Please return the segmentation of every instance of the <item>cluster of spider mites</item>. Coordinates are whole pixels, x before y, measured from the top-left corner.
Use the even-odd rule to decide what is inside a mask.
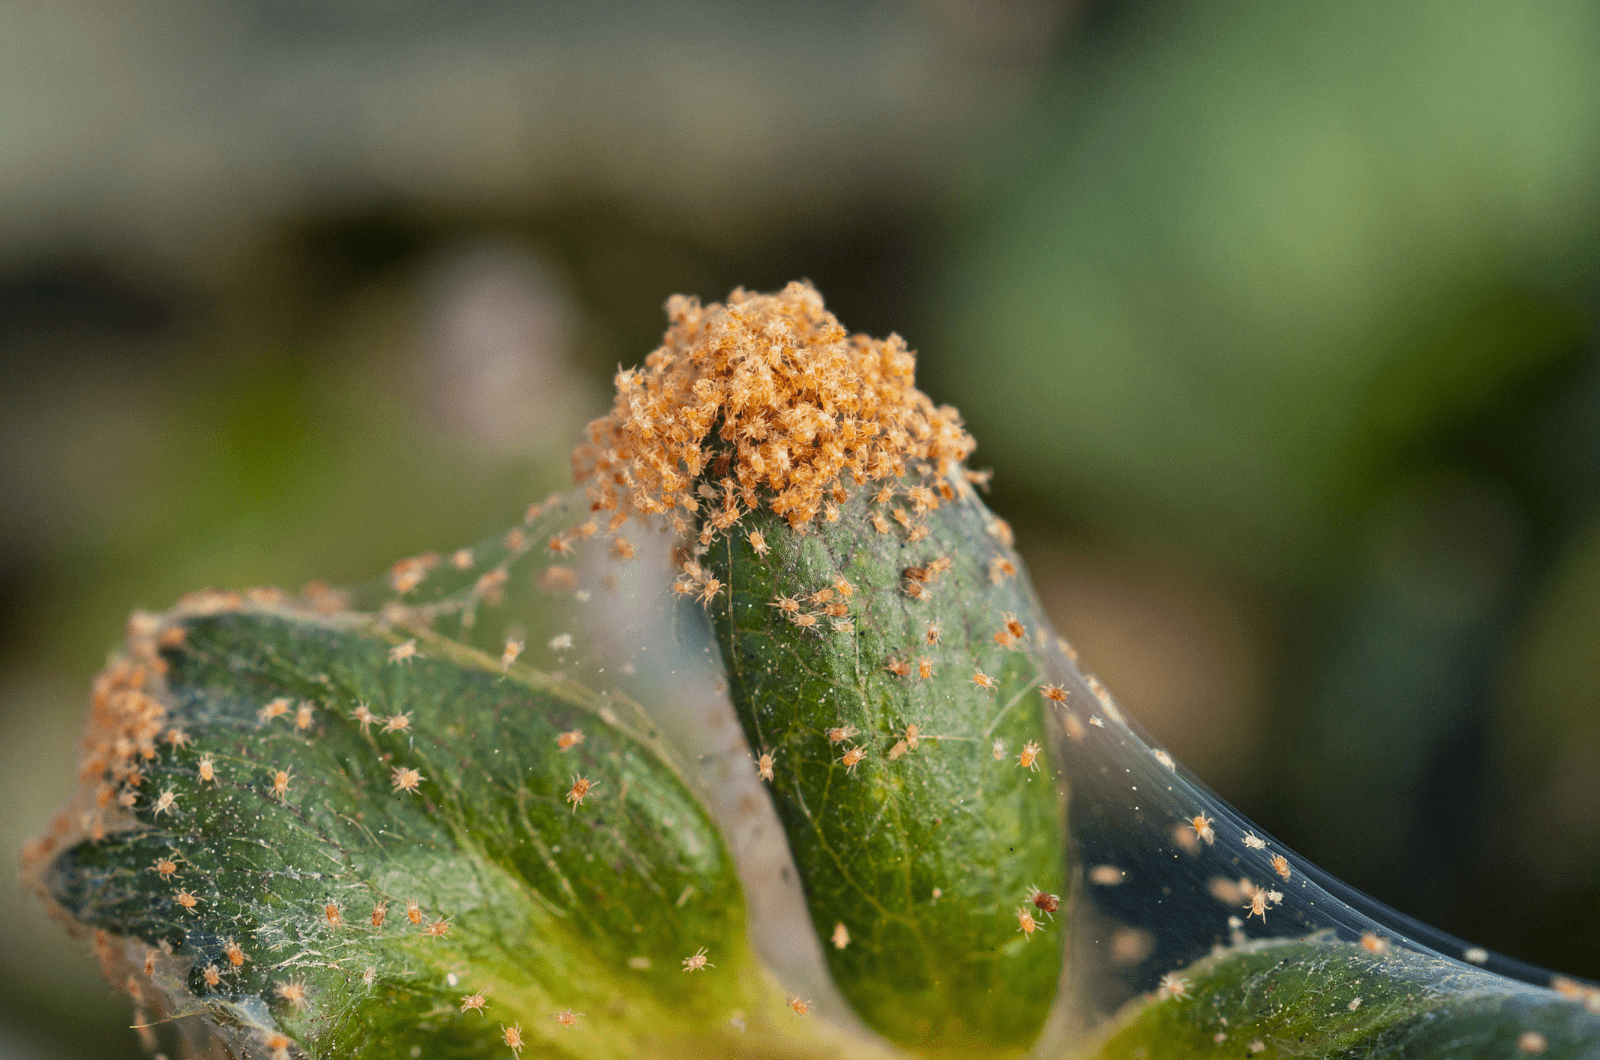
[[[832,521],[849,493],[846,484],[900,479],[916,468],[934,484],[909,488],[906,508],[897,506],[890,515],[915,534],[917,517],[955,496],[946,480],[976,446],[953,408],[937,407],[914,386],[915,357],[895,334],[883,340],[848,334],[809,284],[797,282],[770,296],[735,290],[726,303],[703,306],[695,298],[676,296],[666,306],[671,323],[662,346],[648,356],[643,369],[620,371],[613,411],[588,425],[586,441],[573,454],[575,478],[585,485],[594,512],[611,512],[608,533],[615,533],[630,516],[663,520],[685,538],[697,519],[703,546],[762,501],[798,531],[816,517]],[[879,532],[889,532],[888,516],[878,515]]]

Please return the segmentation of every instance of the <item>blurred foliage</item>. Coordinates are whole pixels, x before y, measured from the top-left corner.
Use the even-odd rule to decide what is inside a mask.
[[[932,396],[963,409],[1056,620],[1137,717],[1244,811],[1340,877],[1438,926],[1533,961],[1600,976],[1600,616],[1600,357],[1594,327],[1600,175],[1600,22],[1592,5],[1105,2],[1078,11],[954,1],[925,9],[820,7],[742,21],[711,5],[682,20],[599,4],[550,26],[501,10],[450,27],[399,18],[386,36],[350,32],[385,15],[372,4],[285,35],[261,9],[121,33],[68,6],[30,17],[8,7],[11,99],[0,261],[0,732],[13,847],[71,786],[71,746],[88,681],[129,611],[201,586],[361,579],[403,554],[475,540],[566,479],[565,448],[617,363],[634,363],[658,341],[663,297],[812,278],[849,327],[909,336]],[[127,1011],[30,906],[0,934],[0,1055],[134,1055]]]

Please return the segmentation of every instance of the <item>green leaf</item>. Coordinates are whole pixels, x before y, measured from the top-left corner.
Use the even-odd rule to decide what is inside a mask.
[[[1182,994],[1164,991],[1135,1003],[1104,1032],[1098,1048],[1085,1053],[1101,1060],[1200,1057],[1396,1058],[1509,1058],[1541,1055],[1550,1060],[1600,1057],[1600,1015],[1558,994],[1434,956],[1394,947],[1373,954],[1357,944],[1314,936],[1306,940],[1254,942],[1201,961],[1182,973]]]
[[[137,789],[130,828],[65,851],[46,876],[52,896],[76,921],[134,941],[124,954],[146,1003],[171,1016],[198,1015],[236,1048],[288,1048],[272,1035],[287,1034],[308,1057],[394,1057],[418,1044],[429,1057],[505,1055],[502,1025],[517,1026],[534,1055],[615,1056],[768,1050],[824,1034],[812,1021],[796,1021],[747,952],[739,884],[718,832],[679,777],[617,718],[618,703],[562,680],[498,663],[444,640],[422,639],[416,657],[393,660],[400,639],[359,621],[262,610],[178,617],[165,643],[165,726],[188,737],[176,745],[161,739]],[[580,803],[568,797],[579,775],[593,785]],[[682,962],[704,949],[710,963],[690,972]],[[462,999],[484,991],[483,1011],[461,1009]],[[146,947],[156,947],[148,979],[139,969]],[[584,739],[563,750],[557,736],[578,730]],[[570,1029],[553,1018],[567,1009],[581,1014]],[[288,708],[279,718],[262,713],[275,700]],[[231,942],[245,955],[242,967],[229,962]],[[379,720],[362,724],[362,706]]]
[[[968,490],[965,498],[918,517],[931,533],[914,545],[887,505],[862,492],[842,506],[837,522],[817,520],[802,534],[766,510],[749,511],[736,531],[713,544],[704,561],[728,590],[710,604],[736,708],[753,749],[774,755],[772,793],[799,869],[816,930],[840,988],[867,1022],[899,1045],[943,1052],[1001,1054],[1027,1048],[1040,1032],[1062,972],[1062,931],[1029,902],[1029,889],[1065,894],[1065,797],[1048,749],[1039,750],[1035,770],[1020,766],[1017,755],[1047,743],[1034,654],[1040,611],[999,526]],[[1026,638],[1010,650],[995,642],[1009,614],[1026,624]],[[836,630],[825,606],[844,603],[853,631]],[[1031,938],[1020,930],[1018,911],[1025,907],[1043,929]],[[851,747],[867,752],[852,770],[842,759]],[[750,533],[759,532],[770,551],[763,557],[750,543]],[[827,731],[846,727],[860,733],[836,742]],[[973,683],[980,670],[996,683],[990,690]],[[783,597],[797,600],[798,613],[778,607]],[[834,939],[841,923],[850,940],[841,948]],[[905,676],[889,671],[891,661],[908,665]],[[906,739],[908,726],[918,728],[915,750]],[[928,566],[942,556],[950,562],[942,572]],[[920,677],[920,660],[931,663],[932,676]]]

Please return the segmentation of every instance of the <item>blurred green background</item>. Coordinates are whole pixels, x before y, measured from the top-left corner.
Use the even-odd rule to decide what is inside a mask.
[[[469,542],[514,522],[528,501],[566,483],[566,448],[606,400],[609,373],[654,348],[665,296],[812,279],[851,329],[908,336],[931,395],[963,409],[1055,620],[1136,717],[1224,796],[1304,855],[1382,900],[1473,941],[1573,973],[1600,976],[1600,18],[1594,5],[1511,2],[1284,4],[1222,0],[936,0],[924,3],[442,5],[392,0],[0,3],[0,845],[14,850],[66,796],[88,683],[135,605],[160,609],[191,588],[360,580],[402,555]],[[0,917],[0,1057],[137,1056],[130,1006],[101,984],[90,959],[10,881]]]

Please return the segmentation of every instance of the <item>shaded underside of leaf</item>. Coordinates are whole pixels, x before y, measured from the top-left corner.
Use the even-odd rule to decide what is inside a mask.
[[[135,791],[136,827],[61,854],[47,880],[56,902],[81,923],[160,948],[159,967],[180,970],[187,995],[170,1014],[204,1013],[248,1044],[286,1032],[308,1056],[389,1057],[423,1043],[431,1056],[479,1056],[505,1049],[501,1024],[517,1025],[535,1053],[626,1057],[683,1047],[737,1054],[739,1009],[763,1020],[773,998],[746,954],[740,889],[719,835],[685,785],[652,751],[618,726],[604,697],[519,667],[504,675],[490,661],[448,642],[424,640],[417,658],[390,660],[399,638],[365,627],[278,613],[235,611],[181,618],[182,640],[163,649],[168,724],[187,738],[160,744]],[[682,961],[705,947],[712,967],[686,974]],[[461,1010],[461,999],[483,989],[485,1010]],[[580,776],[591,785],[581,803],[568,796]],[[571,1029],[553,1019],[566,1009],[582,1014]],[[276,700],[290,705],[279,718],[261,712]]]
[[[767,511],[749,511],[736,530],[714,543],[704,561],[727,589],[710,606],[742,725],[756,754],[773,754],[772,792],[803,880],[813,921],[839,986],[868,1023],[896,1042],[923,1050],[1003,1052],[1027,1047],[1036,1037],[1055,996],[1063,962],[1060,933],[1029,900],[1030,888],[1065,893],[1064,783],[1050,762],[1033,649],[1044,627],[1034,598],[991,516],[968,492],[966,498],[917,517],[931,533],[914,543],[887,506],[863,492],[842,506],[838,521],[816,520],[801,534]],[[1009,649],[995,639],[1012,617],[1024,624],[1024,636]],[[1038,938],[1020,931],[1022,909],[1038,919]],[[771,551],[761,556],[750,542],[759,532]],[[843,728],[849,737],[830,740],[829,730]],[[1018,760],[1031,747],[1033,769]]]

